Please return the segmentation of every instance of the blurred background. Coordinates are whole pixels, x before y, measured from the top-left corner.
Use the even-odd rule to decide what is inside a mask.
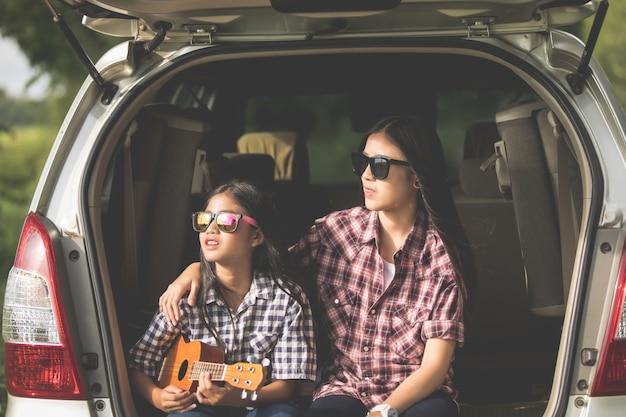
[[[87,74],[56,26],[44,2],[40,0],[1,0],[0,5],[0,306],[4,298],[4,289],[8,272],[12,264],[22,224],[27,212],[37,180],[60,125],[73,97],[84,80]],[[626,33],[622,26],[626,21],[626,1],[612,1],[608,10],[608,14],[593,56],[602,64],[621,101],[622,105],[626,104]],[[104,37],[82,27],[79,15],[55,2],[54,7],[61,13],[94,62],[110,47],[123,40]],[[4,416],[6,397],[4,378],[4,344],[0,341],[0,417]],[[565,29],[585,40],[592,23],[588,20],[577,26]]]

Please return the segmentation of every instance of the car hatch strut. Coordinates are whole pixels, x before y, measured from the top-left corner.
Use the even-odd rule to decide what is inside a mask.
[[[582,94],[583,84],[590,72],[589,65],[591,58],[594,49],[609,6],[608,0],[602,0],[599,4],[598,9],[591,28],[589,34],[581,59],[576,72],[567,75],[566,78],[575,95]]]
[[[101,90],[103,94],[101,98],[101,103],[106,105],[110,104],[118,88],[115,84],[105,81],[100,74],[91,60],[88,56],[63,18],[51,5],[49,0],[44,0],[49,9],[52,14],[54,21],[57,25],[70,44],[72,48],[87,70],[89,74]]]

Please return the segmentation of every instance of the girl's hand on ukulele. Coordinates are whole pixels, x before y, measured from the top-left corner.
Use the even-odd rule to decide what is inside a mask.
[[[224,406],[242,406],[241,389],[235,388],[228,384],[223,387],[218,386],[212,383],[209,373],[205,372],[200,374],[198,381],[198,388],[196,392],[196,398],[199,404],[215,406],[215,405]]]
[[[183,390],[180,388],[173,385],[170,385],[160,390],[160,404],[158,408],[168,413],[180,413],[192,410],[196,407],[196,396],[191,392]]]

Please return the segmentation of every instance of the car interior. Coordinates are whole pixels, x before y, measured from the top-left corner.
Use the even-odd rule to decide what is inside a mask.
[[[177,73],[137,109],[108,168],[103,194],[102,227],[108,267],[125,352],[139,338],[157,308],[159,296],[188,264],[199,259],[197,235],[191,228],[190,213],[202,209],[207,192],[227,178],[247,178],[261,183],[273,194],[284,224],[285,244],[291,243],[318,218],[332,211],[363,204],[359,179],[350,171],[349,152],[357,148],[362,133],[385,115],[416,114],[437,128],[446,156],[451,190],[476,263],[477,279],[471,305],[471,319],[466,326],[466,342],[457,352],[453,365],[462,416],[542,416],[550,393],[582,213],[582,185],[579,165],[557,116],[521,78],[502,63],[475,56],[427,53],[397,53],[312,54],[225,60],[198,65]]]

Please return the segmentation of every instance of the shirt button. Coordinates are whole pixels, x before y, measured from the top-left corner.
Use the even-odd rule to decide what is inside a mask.
[[[376,309],[372,309],[371,311],[370,309],[370,314],[372,315],[376,314]]]
[[[367,392],[362,392],[360,393],[361,397],[367,397]]]
[[[364,346],[363,349],[363,351],[368,352],[370,348],[368,347],[370,346]]]
[[[334,304],[338,305],[339,303],[339,299],[334,299]]]

